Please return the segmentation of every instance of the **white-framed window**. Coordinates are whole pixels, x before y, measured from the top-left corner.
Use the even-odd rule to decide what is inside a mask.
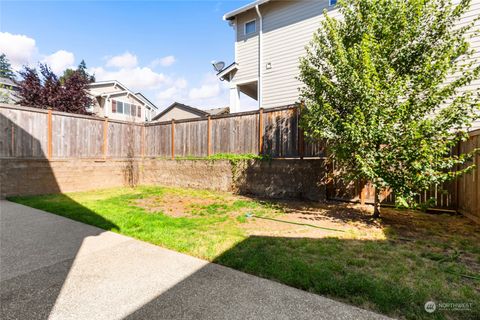
[[[245,35],[248,35],[256,32],[256,20],[252,20],[245,23],[245,26],[244,31]]]
[[[135,116],[140,117],[141,117],[141,107],[136,105],[120,101],[114,100],[112,100],[112,113],[118,113],[127,115],[135,117]]]
[[[335,6],[337,4],[337,0],[329,0],[329,5],[331,6]]]

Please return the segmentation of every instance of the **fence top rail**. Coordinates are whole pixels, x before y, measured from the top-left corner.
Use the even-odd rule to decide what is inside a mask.
[[[251,111],[247,111],[229,114],[215,115],[211,115],[210,118],[212,120],[217,119],[238,117],[259,114],[260,110],[253,110]],[[265,109],[261,108],[263,113],[267,113],[287,110],[299,108],[297,105],[288,105],[279,107]],[[204,116],[200,117],[192,118],[177,120],[173,119],[175,123],[180,123],[200,121],[204,121],[208,119],[208,116]],[[149,122],[145,123],[146,126],[165,125],[171,124],[173,122],[170,120],[166,121],[159,121]]]
[[[475,130],[469,132],[469,136],[471,137],[480,135],[480,127],[479,129],[475,129]]]
[[[110,122],[125,124],[130,124],[138,126],[142,126],[142,123],[138,123],[118,120],[110,119],[104,116],[104,118],[92,115],[87,115],[77,114],[52,110],[52,115],[56,115],[68,117],[81,118],[89,120],[102,121],[106,119]],[[37,108],[15,105],[0,103],[0,108],[17,110],[48,114],[49,109],[45,109]]]

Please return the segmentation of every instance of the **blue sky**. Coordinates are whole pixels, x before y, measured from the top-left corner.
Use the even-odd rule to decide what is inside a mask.
[[[91,71],[96,73],[97,80],[117,79],[134,90],[143,92],[162,109],[175,100],[202,108],[217,107],[228,105],[228,90],[225,83],[217,81],[209,61],[216,59],[231,63],[234,58],[234,32],[222,18],[223,14],[252,1],[64,1],[10,1],[0,0],[0,51],[5,52],[15,67],[25,64],[35,65],[40,61],[47,62],[55,72],[61,73],[64,68],[77,65],[83,58]]]

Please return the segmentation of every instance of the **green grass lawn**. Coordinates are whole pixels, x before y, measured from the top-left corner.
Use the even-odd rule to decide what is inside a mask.
[[[70,218],[237,269],[395,317],[411,319],[480,319],[480,228],[461,216],[433,215],[386,209],[381,223],[371,222],[356,209],[339,205],[323,207],[319,205],[316,220],[317,229],[290,225],[261,218],[287,219],[285,203],[273,203],[238,197],[226,193],[162,187],[139,187],[135,189],[122,188],[58,195],[10,198],[10,200]],[[430,300],[447,303],[471,303],[468,311],[438,310],[431,315],[425,312],[424,303]],[[340,232],[320,230],[321,226],[344,230]],[[258,218],[247,218],[244,214],[253,214]],[[340,214],[336,206],[347,212]]]

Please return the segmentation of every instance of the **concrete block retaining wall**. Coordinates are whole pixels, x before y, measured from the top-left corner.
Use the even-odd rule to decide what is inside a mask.
[[[304,198],[316,200],[326,199],[326,189],[323,183],[327,170],[322,160],[279,159],[268,161],[253,160],[232,162],[225,160],[169,160],[153,159],[119,160],[112,159],[102,160],[85,159],[77,160],[14,159],[0,159],[0,196],[29,195],[83,191],[132,185],[159,185],[235,192],[263,197],[278,198]]]

